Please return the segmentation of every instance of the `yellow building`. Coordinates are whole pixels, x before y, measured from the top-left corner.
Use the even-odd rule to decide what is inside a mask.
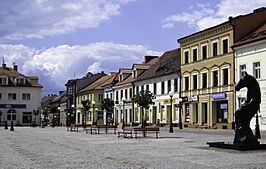
[[[233,52],[230,47],[233,43],[233,27],[228,21],[210,28],[182,38],[178,39],[181,49],[181,81],[182,111],[182,119],[185,126],[191,127],[212,128],[231,129],[234,121],[234,61]]]
[[[103,124],[103,112],[101,106],[101,102],[103,99],[104,92],[103,87],[100,86],[103,84],[107,79],[108,81],[109,76],[105,75],[107,76],[103,76],[96,81],[91,84],[83,89],[77,93],[76,102],[76,124],[80,124],[80,125],[86,122],[87,126],[88,125],[95,123],[99,124]],[[90,100],[91,104],[90,103],[91,107],[90,110],[87,112],[85,112],[82,104],[82,101],[86,101],[84,100]]]

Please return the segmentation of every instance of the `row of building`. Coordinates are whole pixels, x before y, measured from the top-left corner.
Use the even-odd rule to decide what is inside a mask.
[[[37,106],[40,111],[41,117],[39,121],[48,122],[52,125],[68,125],[72,123],[81,125],[94,123],[101,124],[113,123],[120,124],[123,122],[129,125],[140,124],[144,118],[148,124],[168,125],[172,115],[172,122],[176,125],[182,124],[183,127],[232,129],[234,122],[234,113],[241,103],[245,101],[245,89],[238,92],[234,92],[234,85],[242,76],[245,71],[249,74],[253,75],[258,81],[261,87],[262,101],[259,115],[261,128],[266,130],[266,86],[265,79],[266,77],[264,64],[266,51],[266,8],[259,8],[249,14],[232,18],[225,22],[179,39],[180,48],[165,52],[162,56],[145,56],[143,63],[135,63],[129,68],[121,68],[117,71],[108,75],[103,72],[95,74],[89,73],[82,78],[68,80],[66,84],[66,90],[59,93],[59,95],[50,95],[42,98],[42,104]],[[134,97],[138,92],[148,90],[154,94],[154,104],[145,110],[144,114],[140,113],[140,109],[134,101]],[[102,108],[102,101],[107,98],[114,101],[114,106],[113,111],[107,111]],[[87,112],[83,106],[82,101],[90,100],[90,108]],[[0,109],[4,114],[8,111],[6,106],[12,102],[7,102]],[[4,95],[8,96],[10,94],[6,90]],[[28,111],[32,113],[35,108]],[[0,86],[2,92],[2,80]],[[254,128],[253,122],[250,127]],[[0,79],[3,77],[1,72]]]

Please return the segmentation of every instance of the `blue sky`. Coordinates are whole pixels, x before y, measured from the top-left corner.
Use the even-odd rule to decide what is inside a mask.
[[[75,77],[82,77],[89,71],[96,73],[102,71],[108,73],[112,71],[116,71],[121,67],[130,67],[134,63],[142,63],[144,55],[160,55],[165,51],[174,49],[179,47],[177,39],[195,32],[212,26],[228,20],[228,16],[235,16],[252,12],[255,8],[266,6],[266,0],[184,0],[74,0],[0,0],[0,57],[5,59],[7,65],[11,67],[13,62],[19,65],[19,71],[27,75],[35,75],[39,76],[40,83],[44,86],[43,90],[43,94],[56,93],[60,90],[64,90],[64,85],[68,79]]]

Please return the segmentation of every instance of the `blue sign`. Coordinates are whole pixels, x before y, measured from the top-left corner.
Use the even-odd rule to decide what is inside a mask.
[[[25,109],[26,109],[26,104],[0,104],[0,108],[5,108],[10,109],[11,108],[15,108],[20,109],[18,108]]]
[[[213,92],[212,97],[214,100],[221,99],[225,99],[226,97],[226,93],[224,92],[220,93],[214,93]]]
[[[226,103],[222,104],[220,104],[220,109],[228,109],[228,104]]]

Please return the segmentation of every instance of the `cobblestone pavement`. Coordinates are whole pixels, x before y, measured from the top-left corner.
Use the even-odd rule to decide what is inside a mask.
[[[191,129],[186,128],[182,130],[175,128],[173,133],[168,133],[168,128],[165,127],[160,129],[159,139],[155,139],[154,134],[148,134],[147,138],[130,139],[128,138],[119,138],[114,134],[86,134],[82,131],[78,132],[67,132],[65,128],[17,128],[12,132],[1,127],[0,130],[0,168],[4,169],[8,168],[13,169],[17,168],[30,169],[70,169],[74,168],[79,169],[94,167],[95,168],[106,168],[110,169],[125,168],[158,168],[162,169],[173,168],[239,168],[266,168],[266,151],[248,151],[244,152],[233,150],[225,150],[213,148],[209,148],[206,144],[207,141],[232,141],[234,136],[233,131],[223,130]],[[262,137],[266,137],[266,132],[262,132]],[[261,141],[266,143],[266,138]]]

